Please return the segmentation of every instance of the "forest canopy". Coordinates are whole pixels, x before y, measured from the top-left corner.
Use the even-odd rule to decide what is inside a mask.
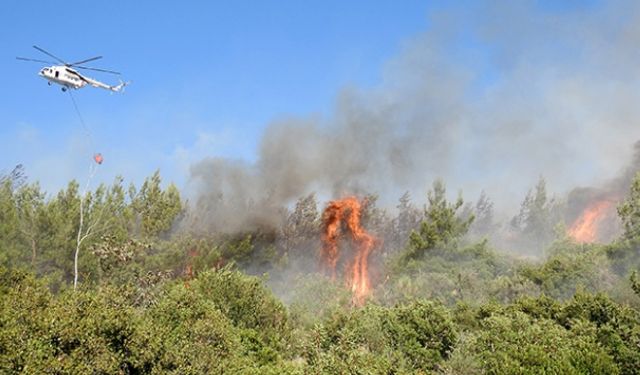
[[[585,218],[591,205],[576,215],[567,214],[567,202],[550,195],[542,178],[523,200],[520,211],[505,223],[498,219],[491,200],[484,192],[475,203],[465,202],[461,193],[451,201],[444,181],[436,181],[426,193],[424,207],[416,206],[408,192],[400,197],[394,210],[381,208],[375,195],[355,197],[343,208],[319,201],[314,194],[303,196],[287,207],[277,207],[275,220],[232,232],[205,225],[210,212],[188,202],[174,185],[164,183],[158,171],[138,186],[125,186],[122,177],[85,193],[75,180],[51,196],[17,169],[0,177],[0,371],[4,373],[239,373],[308,374],[341,373],[364,374],[415,373],[457,374],[550,373],[628,374],[640,373],[640,253],[640,177],[635,177],[624,198],[615,204],[615,235],[586,241],[575,233],[589,229]],[[369,289],[359,298],[354,298],[354,271]],[[322,249],[334,251],[333,268],[328,270]],[[82,230],[78,220],[82,210],[85,222]],[[589,225],[604,226],[600,218]],[[78,242],[80,230],[87,238]],[[365,244],[371,247],[362,259]],[[328,234],[336,247],[328,246]]]

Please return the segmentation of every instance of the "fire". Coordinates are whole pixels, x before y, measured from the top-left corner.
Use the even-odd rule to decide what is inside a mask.
[[[365,231],[360,222],[362,206],[356,197],[348,197],[343,199],[329,202],[323,213],[322,259],[334,279],[339,256],[338,243],[343,223],[345,224],[351,235],[356,251],[353,261],[348,267],[349,272],[349,284],[353,294],[353,302],[357,305],[362,305],[365,299],[371,293],[371,287],[368,272],[368,258],[377,240]]]
[[[613,202],[607,200],[603,200],[590,204],[576,220],[569,229],[568,234],[578,242],[583,243],[591,243],[597,241],[599,223],[605,218],[610,207],[612,206]]]

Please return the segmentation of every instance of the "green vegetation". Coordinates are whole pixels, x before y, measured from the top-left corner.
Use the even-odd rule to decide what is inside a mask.
[[[543,179],[527,197],[510,227],[516,238],[511,243],[520,253],[496,250],[487,236],[499,226],[493,221],[492,204],[484,193],[476,205],[465,205],[461,196],[448,202],[444,183],[437,181],[428,193],[425,209],[415,209],[408,194],[401,197],[395,217],[376,206],[376,196],[368,196],[362,223],[382,240],[370,259],[373,290],[365,306],[353,306],[350,291],[340,278],[332,279],[319,272],[316,252],[320,245],[320,210],[315,195],[303,196],[291,209],[283,208],[279,228],[264,227],[240,233],[201,233],[193,223],[202,219],[196,208],[188,206],[173,185],[164,186],[158,172],[145,180],[140,189],[123,186],[122,178],[87,193],[84,203],[87,235],[78,248],[79,285],[73,289],[74,263],[82,195],[76,181],[50,197],[36,184],[28,184],[19,172],[0,178],[0,373],[75,374],[195,374],[212,373],[275,374],[640,374],[640,223],[640,176],[632,184],[629,195],[618,209],[624,233],[610,244],[577,244],[557,229],[560,204],[547,196]],[[545,254],[545,258],[531,258],[532,251]]]

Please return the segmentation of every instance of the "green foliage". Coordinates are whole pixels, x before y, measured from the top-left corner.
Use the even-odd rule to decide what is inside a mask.
[[[145,261],[149,256],[150,246],[146,243],[132,239],[122,241],[110,236],[103,236],[100,241],[93,245],[91,249],[92,254],[98,261],[99,267],[97,284],[104,285],[127,287],[131,289],[132,296],[135,306],[152,304],[159,291],[158,285],[162,282],[171,279],[173,271],[165,269],[156,269],[152,266],[146,266]]]
[[[218,373],[227,368],[232,368],[235,362],[241,359],[239,355],[242,351],[242,347],[239,330],[233,327],[232,322],[222,314],[215,304],[201,295],[178,284],[170,288],[163,298],[146,311],[140,327],[140,332],[131,343],[131,351],[136,357],[135,365],[146,370],[145,373],[168,373],[181,374]]]
[[[281,234],[283,250],[287,256],[292,255],[298,255],[313,242],[318,240],[320,232],[320,217],[317,206],[317,201],[314,193],[299,199],[296,203],[294,210],[288,214],[282,227]]]
[[[103,289],[87,292],[66,292],[54,298],[44,286],[28,277],[8,276],[4,274],[2,279],[11,278],[15,279],[11,287],[4,290],[1,296],[0,321],[0,370],[4,372],[51,373],[117,373],[130,368],[127,342],[134,333],[137,318],[134,309],[128,306],[126,296],[117,290]]]
[[[296,286],[292,290],[282,291],[293,294],[290,298],[289,308],[292,318],[298,327],[309,329],[327,319],[333,314],[345,309],[349,308],[352,302],[352,294],[344,285],[320,275],[311,275],[293,280],[290,284]]]
[[[132,237],[141,236],[152,240],[169,229],[182,209],[182,204],[177,189],[172,185],[165,190],[160,188],[160,178],[158,172],[146,180],[139,194],[132,191],[129,197],[122,185],[122,178],[117,177],[111,185],[100,184],[94,191],[88,191],[82,197],[77,181],[71,181],[67,187],[48,199],[37,184],[25,184],[23,180],[14,178],[3,178],[0,187],[0,264],[13,267],[28,267],[39,275],[44,275],[50,280],[52,289],[60,289],[73,278],[74,254],[79,237],[79,261],[80,279],[85,282],[96,282],[101,274],[100,264],[93,253],[88,250],[100,245],[105,238],[109,239],[107,247],[124,244]],[[83,209],[83,227],[79,234],[79,224],[81,201]],[[142,223],[139,231],[137,223]]]
[[[37,374],[38,363],[50,361],[52,356],[48,341],[47,312],[52,302],[50,294],[46,288],[39,283],[31,276],[22,272],[0,269],[0,280],[2,281],[0,289],[0,372],[7,373],[26,371],[32,366]]]
[[[579,293],[568,303],[557,320],[566,327],[572,327],[576,320],[587,321],[595,325],[597,340],[615,360],[623,374],[637,374],[640,370],[640,312],[625,306],[619,305],[603,294],[592,295],[592,294]]]
[[[6,178],[0,185],[0,264],[7,266],[16,265],[16,260],[20,257],[21,249],[19,245],[18,233],[18,219],[12,181]]]
[[[58,273],[63,283],[72,280],[73,276],[73,251],[75,248],[79,222],[80,206],[79,184],[75,181],[71,181],[67,186],[67,188],[61,191],[46,204],[46,216],[47,224],[46,241],[43,245],[44,250],[42,266],[38,271],[45,274],[54,273]],[[87,254],[82,253],[83,256]]]
[[[613,282],[613,277],[608,268],[608,260],[604,248],[596,245],[586,246],[575,244],[565,243],[561,249],[551,249],[553,255],[546,261],[539,265],[525,265],[520,270],[520,274],[540,287],[543,292],[556,298],[565,299],[569,298],[580,288],[590,291],[597,291],[611,286]]]
[[[217,306],[221,311],[234,325],[243,329],[243,339],[251,344],[252,348],[262,360],[272,360],[276,357],[278,352],[283,350],[289,346],[290,339],[289,335],[290,327],[288,314],[284,306],[266,289],[258,278],[247,276],[229,267],[225,267],[215,272],[205,272],[199,275],[197,279],[190,283],[190,288]]]
[[[427,371],[432,370],[447,357],[456,340],[456,332],[450,316],[443,306],[426,301],[417,301],[410,304],[389,308],[373,305],[368,305],[361,309],[336,313],[324,324],[315,328],[305,353],[312,373],[348,373],[359,374],[382,373],[404,373],[417,370]]]
[[[196,374],[229,371],[236,373],[277,373],[276,369],[281,369],[288,373],[299,373],[298,366],[292,360],[284,361],[280,357],[289,357],[287,342],[289,336],[287,316],[283,306],[273,299],[257,280],[226,269],[216,273],[206,273],[189,284],[175,283],[166,286],[166,291],[151,305],[140,308],[132,304],[133,291],[127,287],[103,287],[92,290],[70,291],[54,296],[39,282],[27,274],[14,271],[0,270],[2,285],[0,297],[0,372],[59,373],[155,373]]]
[[[170,229],[175,220],[182,210],[182,204],[179,192],[175,185],[171,184],[165,191],[161,187],[161,178],[158,170],[153,175],[145,180],[139,192],[131,185],[129,193],[131,201],[131,206],[136,216],[136,225],[141,236],[148,238],[156,237],[164,233]]]
[[[408,246],[404,254],[405,258],[413,259],[422,257],[429,250],[439,247],[446,246],[459,239],[466,234],[474,218],[473,216],[462,218],[458,215],[458,211],[463,205],[463,201],[460,195],[455,203],[449,203],[446,198],[446,190],[443,182],[438,180],[433,185],[433,190],[428,192],[428,205],[425,209],[424,214],[424,218],[420,225],[419,231],[411,233]]]
[[[493,225],[492,204],[484,194],[475,207],[463,207],[462,198],[448,203],[443,182],[435,182],[423,212],[414,209],[407,194],[401,198],[398,216],[392,219],[376,205],[376,195],[367,196],[362,218],[363,225],[380,239],[369,260],[373,290],[364,307],[353,306],[351,291],[342,278],[330,279],[314,273],[320,234],[318,206],[314,194],[300,199],[292,210],[282,208],[283,227],[226,233],[198,233],[177,224],[185,208],[174,186],[164,189],[157,171],[138,191],[132,186],[127,194],[119,178],[82,196],[75,180],[57,194],[48,197],[37,184],[26,184],[24,179],[0,177],[0,373],[198,374],[202,373],[275,374],[385,374],[426,373],[459,374],[548,373],[639,374],[640,365],[640,286],[635,271],[640,265],[635,231],[635,190],[620,210],[628,232],[622,240],[606,245],[579,245],[562,236],[553,243],[538,230],[552,226],[558,204],[547,196],[543,179],[527,198],[515,224],[521,236],[545,247],[546,259],[531,260],[496,251],[487,240],[472,241]],[[87,225],[80,251],[81,286],[76,292],[69,289],[81,201]],[[264,280],[283,298],[284,304],[264,285]]]
[[[402,301],[410,301],[417,298],[436,299],[447,304],[452,305],[459,301],[465,301],[477,304],[496,298],[507,302],[520,295],[536,293],[535,286],[513,275],[510,262],[494,252],[485,240],[465,246],[451,246],[433,249],[421,259],[413,259],[403,262],[407,258],[392,259],[389,265],[385,283],[376,289],[376,296],[387,304],[392,304]]]
[[[553,321],[560,326],[574,334],[582,336],[586,335],[593,340],[613,359],[622,374],[636,374],[640,368],[640,312],[627,306],[618,304],[603,294],[590,294],[582,292],[576,294],[572,299],[563,304],[549,297],[543,296],[536,298],[526,298],[519,301],[505,310],[511,312],[522,312],[536,320],[544,319]]]
[[[484,373],[493,374],[530,374],[553,373],[618,374],[619,370],[614,361],[598,343],[593,327],[583,323],[578,323],[574,330],[569,331],[549,319],[541,318],[533,318],[521,312],[509,312],[505,311],[491,315],[481,320],[479,330],[459,350],[466,355],[475,358],[475,362],[481,365]]]
[[[536,254],[541,254],[542,250],[551,244],[554,238],[554,228],[557,223],[561,222],[561,216],[559,213],[560,204],[554,199],[548,197],[545,180],[541,177],[533,190],[529,192],[522,203],[519,214],[512,219],[511,224],[513,230],[518,234],[521,250]]]
[[[619,216],[622,221],[624,229],[624,238],[628,240],[634,241],[640,238],[640,173],[638,173],[633,180],[628,197],[623,202],[618,208],[618,212]]]
[[[40,189],[39,185],[35,184],[31,185],[23,185],[15,192],[15,207],[17,216],[18,228],[18,232],[23,242],[31,251],[30,262],[32,267],[36,267],[39,255],[41,251],[40,247],[46,238],[42,236],[46,233],[45,229],[46,223],[45,198],[44,194]]]
[[[630,277],[630,281],[632,290],[633,290],[636,295],[640,296],[640,282],[638,279],[637,275],[637,271],[633,271],[632,275]]]

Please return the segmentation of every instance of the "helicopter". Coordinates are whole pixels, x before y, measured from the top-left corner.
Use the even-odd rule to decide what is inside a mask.
[[[65,92],[69,89],[79,89],[89,85],[93,87],[105,89],[114,92],[122,92],[130,82],[123,82],[121,79],[119,84],[112,86],[81,74],[76,69],[81,69],[90,70],[119,75],[121,73],[109,70],[88,67],[80,65],[88,62],[97,60],[102,58],[102,56],[98,56],[72,63],[68,63],[58,57],[33,44],[33,48],[56,60],[58,63],[49,61],[20,57],[15,57],[19,60],[37,62],[49,64],[61,64],[42,68],[37,74],[45,79],[50,87],[54,83],[60,85],[63,92]]]

